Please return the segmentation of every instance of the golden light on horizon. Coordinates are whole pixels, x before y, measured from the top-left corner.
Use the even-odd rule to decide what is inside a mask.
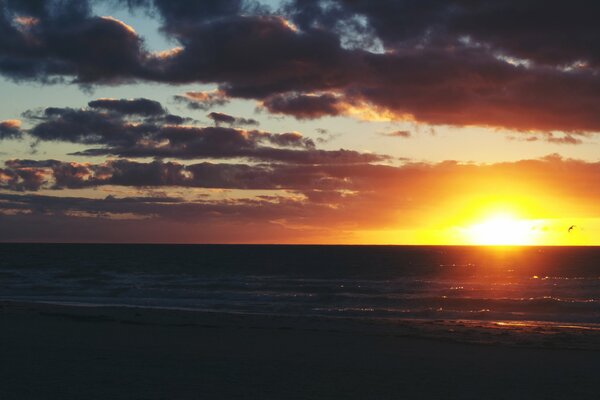
[[[464,231],[466,235],[466,239],[469,244],[478,245],[506,246],[513,245],[530,245],[537,244],[540,231],[537,226],[537,221],[533,220],[519,219],[515,215],[508,213],[497,213],[491,215],[480,221],[466,227]]]
[[[434,209],[428,208],[419,214],[414,214],[408,222],[401,212],[387,229],[358,230],[347,233],[344,243],[379,244],[487,246],[566,246],[599,245],[600,219],[595,217],[590,211],[581,207],[575,208],[568,202],[540,191],[532,194],[525,194],[521,191],[510,195],[497,196],[484,194],[467,199],[457,197]]]

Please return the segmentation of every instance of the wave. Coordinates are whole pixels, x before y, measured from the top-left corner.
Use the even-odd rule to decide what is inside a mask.
[[[401,318],[490,320],[528,320],[600,323],[600,249],[546,249],[539,253],[530,249],[517,256],[493,257],[479,249],[443,248],[412,248],[332,247],[326,252],[323,247],[165,246],[152,247],[104,246],[42,247],[42,251],[33,246],[19,257],[10,252],[0,258],[0,298],[87,302],[98,304],[117,303],[122,305],[179,307],[191,309],[246,313]]]

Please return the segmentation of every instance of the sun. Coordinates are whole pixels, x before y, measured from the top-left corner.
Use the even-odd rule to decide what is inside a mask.
[[[492,245],[496,246],[525,245],[530,245],[536,243],[537,230],[534,221],[518,219],[510,214],[495,214],[482,221],[469,226],[465,230],[468,242],[475,245]]]

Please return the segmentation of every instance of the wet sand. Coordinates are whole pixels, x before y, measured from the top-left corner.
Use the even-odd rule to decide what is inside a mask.
[[[597,330],[533,326],[475,325],[466,322],[407,322],[373,321],[368,323],[342,319],[271,317],[113,307],[75,307],[55,305],[0,302],[0,399],[321,399],[596,399],[600,390],[600,355]]]

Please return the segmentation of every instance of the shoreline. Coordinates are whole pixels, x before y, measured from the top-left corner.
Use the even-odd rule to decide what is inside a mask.
[[[3,400],[40,399],[293,399],[467,399],[595,399],[600,388],[596,373],[600,368],[598,353],[590,348],[574,349],[538,344],[534,338],[564,336],[528,328],[525,334],[522,327],[503,327],[495,332],[475,329],[465,321],[456,321],[451,325],[442,321],[365,321],[300,317],[280,317],[115,307],[85,307],[1,301],[0,309],[0,396]],[[470,338],[471,342],[457,342],[456,337]]]
[[[0,317],[9,314],[36,314],[41,316],[84,321],[94,320],[114,323],[143,325],[230,328],[235,327],[268,330],[287,330],[329,332],[378,336],[402,337],[477,345],[600,351],[600,324],[513,320],[473,320],[411,319],[328,316],[306,316],[215,311],[168,307],[115,304],[78,303],[51,301],[30,301],[1,299],[0,304]]]

